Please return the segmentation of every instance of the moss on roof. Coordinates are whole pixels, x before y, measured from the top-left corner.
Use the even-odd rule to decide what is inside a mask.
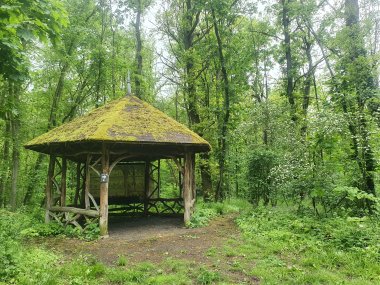
[[[75,119],[33,139],[24,146],[27,148],[34,148],[38,145],[48,145],[54,143],[85,142],[98,141],[146,143],[188,144],[206,146],[209,150],[210,146],[208,142],[186,127],[152,106],[134,96],[126,96],[96,109],[81,117]]]

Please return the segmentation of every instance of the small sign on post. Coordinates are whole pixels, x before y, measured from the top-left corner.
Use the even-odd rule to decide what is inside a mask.
[[[109,175],[104,173],[103,172],[100,176],[100,183],[108,183],[109,179]]]

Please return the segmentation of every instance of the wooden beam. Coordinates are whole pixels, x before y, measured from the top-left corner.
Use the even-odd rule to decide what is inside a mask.
[[[123,155],[113,161],[113,163],[111,164],[109,172],[111,173],[113,169],[117,164],[123,160],[125,160],[125,159],[133,157],[133,155],[129,154],[125,155]]]
[[[188,226],[192,215],[194,210],[195,198],[195,157],[194,153],[189,152],[185,154],[184,168],[183,187],[184,210],[184,222],[186,226]]]
[[[99,212],[95,210],[91,210],[73,207],[67,207],[53,206],[48,209],[52,212],[66,212],[83,215],[93,217],[99,217]]]
[[[45,218],[45,222],[48,223],[50,222],[49,208],[52,206],[52,196],[53,180],[54,176],[55,160],[56,160],[55,155],[50,155],[49,166],[48,170],[47,181],[45,189],[45,197],[46,201],[45,208],[46,206]]]
[[[104,143],[103,142],[102,149],[102,174],[100,175],[104,175],[107,179],[106,180],[101,182],[100,185],[100,217],[99,221],[100,235],[104,237],[108,237],[108,189],[109,181],[108,183],[109,177],[110,168],[109,161],[109,150],[106,144]]]
[[[61,183],[61,190],[60,205],[64,207],[65,205],[66,207],[66,190],[67,186],[66,186],[67,168],[67,162],[66,158],[63,157],[62,160],[62,166]]]

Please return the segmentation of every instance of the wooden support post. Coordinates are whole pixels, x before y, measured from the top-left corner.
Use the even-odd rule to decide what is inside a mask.
[[[89,195],[88,195],[90,191],[90,171],[91,155],[88,154],[87,156],[85,168],[85,186],[84,197],[85,209],[90,209],[90,202]]]
[[[158,176],[157,180],[158,186],[158,191],[157,189],[158,193],[158,199],[160,196],[160,186],[161,182],[160,167],[160,158],[158,161],[158,167],[157,165],[158,169]]]
[[[193,213],[195,208],[196,192],[195,174],[195,153],[193,153],[192,158],[192,193],[193,203],[192,208],[193,206],[192,213]]]
[[[109,176],[109,172],[110,168],[109,163],[109,151],[105,143],[103,143],[102,150],[102,168],[100,188],[100,217],[99,221],[100,235],[104,237],[108,237],[108,194]]]
[[[144,188],[144,215],[148,215],[148,207],[150,187],[150,163],[151,162],[147,161],[145,163],[145,172],[144,179],[145,177]]]
[[[66,207],[66,186],[67,168],[67,161],[65,157],[63,157],[62,160],[62,167],[61,172],[62,170],[61,177],[61,189],[60,206],[64,207],[65,205]]]
[[[178,178],[179,192],[179,196],[181,199],[183,192],[183,187],[182,180],[183,172],[182,161],[181,159],[177,160],[179,161],[179,166],[180,168],[178,172]]]
[[[48,170],[47,181],[45,189],[45,198],[46,202],[45,207],[46,207],[45,218],[45,222],[48,223],[50,222],[49,209],[52,205],[52,198],[53,192],[52,194],[53,183],[54,173],[55,163],[55,159],[56,161],[55,155],[50,155],[49,166]]]
[[[78,205],[81,186],[81,163],[79,162],[77,163],[76,172],[76,189],[74,199],[74,206],[77,207]]]
[[[186,153],[185,156],[184,167],[183,188],[184,210],[184,220],[186,227],[189,223],[194,210],[195,198],[195,157],[194,153]]]

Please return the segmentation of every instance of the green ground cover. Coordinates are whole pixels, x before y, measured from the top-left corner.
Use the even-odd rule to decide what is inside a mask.
[[[168,257],[158,264],[148,263],[130,264],[127,258],[120,256],[112,266],[103,264],[90,255],[66,256],[56,251],[38,246],[34,241],[34,236],[70,234],[54,226],[47,226],[41,223],[39,211],[34,214],[23,212],[12,213],[4,210],[0,211],[0,284],[55,284],[59,285],[106,284],[236,284],[232,275],[239,276],[240,284],[380,284],[380,222],[374,218],[335,217],[319,218],[307,213],[298,214],[288,207],[262,208],[241,210],[248,207],[241,202],[230,203],[202,204],[193,220],[192,226],[206,226],[209,220],[218,215],[238,211],[236,222],[242,233],[240,237],[236,236],[228,237],[222,248],[211,248],[204,253],[210,260],[210,264],[200,264],[190,259],[188,261],[178,260]]]

